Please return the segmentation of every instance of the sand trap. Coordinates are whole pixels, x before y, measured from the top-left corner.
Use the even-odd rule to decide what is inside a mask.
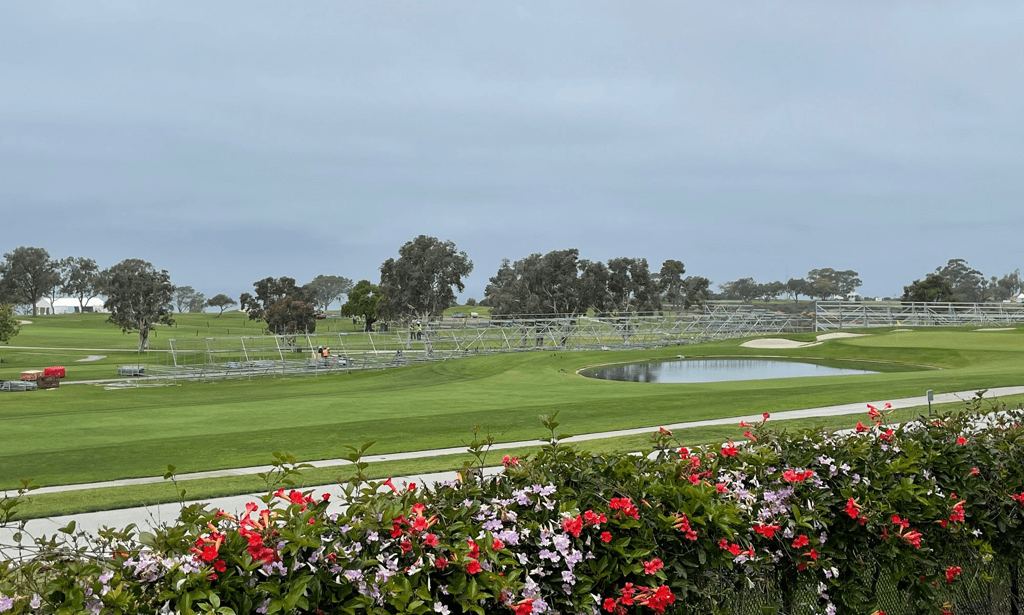
[[[985,328],[977,329],[974,331],[1012,331],[1017,329],[1014,327],[1008,327],[1006,328]]]
[[[32,321],[26,320],[18,320],[18,323],[21,324],[26,325],[33,324]]]
[[[772,339],[763,339],[751,340],[740,345],[743,347],[765,349],[790,349],[801,348],[819,345],[822,342],[801,342],[787,339],[776,338]]]
[[[78,362],[87,362],[98,361],[107,357],[104,355],[90,355],[86,357],[75,361]]]
[[[817,340],[822,341],[831,339],[844,338],[864,337],[870,334],[861,334],[842,332],[836,332],[834,333],[823,334],[816,337]]]

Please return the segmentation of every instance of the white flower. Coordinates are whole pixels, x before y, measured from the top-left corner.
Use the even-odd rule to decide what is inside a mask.
[[[434,612],[443,615],[449,615],[450,610],[446,606],[439,602],[435,602],[433,606]]]

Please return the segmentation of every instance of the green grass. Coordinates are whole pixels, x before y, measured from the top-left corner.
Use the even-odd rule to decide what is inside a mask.
[[[186,500],[208,499],[233,495],[265,492],[267,485],[262,479],[254,475],[202,479],[108,488],[36,495],[31,495],[19,509],[19,518],[46,517],[179,501],[180,491],[184,489]],[[467,453],[410,460],[371,463],[365,473],[372,479],[436,472],[461,468],[464,462],[473,462],[473,457]],[[691,446],[720,443],[729,440],[741,440],[743,430],[736,425],[676,429],[674,436],[680,445]],[[577,448],[597,454],[650,449],[651,435],[635,435],[607,439],[584,441],[573,445]],[[849,429],[865,417],[856,415],[773,421],[769,424],[772,429],[791,431],[811,427],[832,430]],[[326,485],[348,480],[354,472],[350,465],[326,468],[307,468],[296,480],[296,488]],[[538,450],[538,445],[518,448],[490,451],[485,458],[486,465],[497,465],[502,455],[525,457]],[[914,419],[928,412],[927,406],[895,410],[887,419],[892,424]],[[937,414],[962,409],[963,403],[935,404],[933,411]],[[1006,397],[998,400],[1014,407],[1024,402],[1024,395]]]
[[[476,357],[378,372],[317,377],[271,378],[194,383],[166,387],[110,390],[87,384],[67,385],[52,391],[0,394],[0,488],[14,488],[20,478],[33,478],[43,486],[162,474],[169,463],[186,472],[265,464],[271,451],[287,451],[304,460],[335,458],[346,453],[345,447],[375,440],[374,454],[465,445],[471,425],[482,424],[500,441],[530,440],[544,435],[536,416],[557,411],[567,432],[593,432],[897,397],[1022,384],[1020,367],[1024,354],[1022,331],[980,332],[951,329],[893,333],[887,330],[867,331],[868,337],[836,339],[810,348],[768,351],[741,347],[739,340],[644,351],[600,352],[530,352]],[[671,385],[611,382],[583,378],[574,372],[583,367],[605,363],[679,356],[778,356],[815,359],[828,364],[853,366],[872,361],[883,374],[761,381]],[[101,315],[33,317],[11,345],[35,347],[26,351],[0,347],[0,378],[16,377],[20,368],[67,365],[70,378],[107,377],[134,352],[135,337],[104,323]],[[247,334],[257,332],[241,313],[226,313],[220,319],[214,314],[181,315],[175,333],[194,331],[214,337],[248,327]],[[94,363],[74,363],[86,354],[109,354],[107,359]],[[154,340],[155,348],[171,335],[165,327]],[[106,348],[112,352],[89,352],[78,348]],[[808,340],[812,334],[785,336]]]

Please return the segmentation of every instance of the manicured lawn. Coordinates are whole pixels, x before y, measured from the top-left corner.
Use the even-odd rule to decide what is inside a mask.
[[[875,331],[868,337],[837,339],[804,349],[768,351],[741,347],[739,340],[645,351],[611,352],[532,352],[476,357],[378,372],[317,377],[269,378],[118,390],[83,384],[62,386],[59,390],[0,394],[0,489],[15,486],[20,478],[35,478],[38,484],[49,485],[162,474],[169,463],[186,472],[264,464],[272,451],[289,451],[301,459],[334,458],[346,453],[345,445],[376,441],[371,452],[380,453],[458,446],[469,441],[469,427],[480,424],[499,441],[527,440],[544,435],[536,416],[557,411],[567,433],[592,432],[897,397],[1020,384],[1024,339],[1019,332],[980,332],[957,330],[899,332]],[[889,361],[897,371],[866,375],[726,383],[667,385],[610,382],[583,378],[574,372],[584,366],[620,361],[679,356],[715,355],[813,357],[841,363],[847,360]],[[11,345],[61,345],[66,348],[131,348],[135,341],[93,315],[69,324],[56,315],[26,326]],[[0,349],[4,377],[11,377],[31,357],[108,377],[124,356],[97,365],[67,360],[93,353],[78,350],[50,351]],[[183,315],[178,330],[210,323],[211,337],[242,326],[243,315],[226,313],[220,320],[211,315]]]

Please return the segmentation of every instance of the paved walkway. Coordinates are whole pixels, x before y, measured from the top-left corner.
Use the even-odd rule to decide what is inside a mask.
[[[104,526],[121,528],[133,523],[138,525],[141,529],[176,519],[180,507],[178,503],[167,504],[29,520],[25,529],[28,536],[52,535],[74,519],[77,529],[93,533]],[[866,412],[866,403],[882,407],[886,400],[835,405],[817,408],[777,412],[772,415],[772,420],[781,420],[861,414]],[[83,484],[47,487],[36,490],[34,494],[163,482],[162,476]],[[466,448],[452,448],[366,456],[363,460],[371,462],[416,459],[463,453]],[[760,423],[762,416],[759,414],[663,425],[668,429],[675,430],[706,426],[736,425],[741,420]],[[178,475],[179,480],[255,474],[272,470],[272,465],[250,467]],[[641,428],[577,435],[562,441],[568,443],[626,436],[650,434],[655,428]],[[234,512],[243,510],[245,503],[257,500],[263,493],[202,500],[211,506]],[[455,472],[438,472],[394,479],[397,485],[406,482],[430,485],[455,479]],[[972,390],[934,395],[933,404],[953,403],[973,398],[976,392]],[[887,401],[896,409],[927,405],[927,397],[921,396]],[[990,398],[1024,394],[1024,386],[990,388],[985,395]],[[335,484],[314,488],[317,498],[323,493],[331,493],[337,501],[341,496],[341,486]],[[537,440],[494,444],[491,450],[498,450],[537,445]],[[315,467],[328,467],[350,464],[347,460],[333,459],[308,462]],[[0,528],[0,545],[10,545],[15,528]],[[501,467],[486,469],[487,474],[500,473]],[[10,547],[0,548],[2,554],[14,554]]]
[[[887,400],[862,402],[806,409],[776,412],[772,416],[772,420],[780,420],[838,416],[865,413],[867,403],[881,407]],[[43,487],[32,492],[39,494],[111,487],[160,483],[164,482],[163,476],[157,476],[99,482]],[[370,463],[428,458],[466,453],[466,447],[447,448],[363,456],[362,461]],[[175,477],[180,481],[197,479],[252,475],[271,471],[275,467],[268,465],[179,474]],[[758,414],[669,424],[663,427],[672,430],[682,430],[697,427],[735,425],[744,420],[753,423],[761,423],[762,416]],[[657,428],[651,427],[637,428],[577,435],[564,439],[564,443],[570,443],[628,436],[649,434]],[[976,394],[976,390],[935,394],[933,404],[953,403],[972,398]],[[888,400],[896,409],[927,405],[927,396]],[[989,398],[1024,394],[1024,386],[991,388],[986,394]],[[540,440],[528,440],[493,444],[491,450],[501,450],[540,445]],[[350,461],[342,459],[303,461],[317,468],[350,465]]]

